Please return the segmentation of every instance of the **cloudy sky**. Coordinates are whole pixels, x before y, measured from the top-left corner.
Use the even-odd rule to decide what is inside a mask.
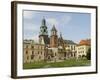
[[[48,28],[49,35],[50,35],[50,31],[53,25],[55,25],[55,26],[58,31],[58,37],[61,31],[63,38],[69,40],[73,40],[74,42],[78,42],[82,39],[85,39],[90,38],[90,31],[91,33],[90,29],[91,23],[90,23],[91,18],[89,13],[83,13],[67,12],[59,12],[43,11],[38,11],[24,10],[23,13],[23,38],[26,39],[35,39],[33,40],[38,41],[38,39],[41,23],[42,19],[45,18],[46,20],[46,24]]]

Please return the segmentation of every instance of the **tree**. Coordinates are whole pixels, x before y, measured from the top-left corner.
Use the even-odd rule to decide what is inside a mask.
[[[91,60],[91,48],[89,48],[87,52],[86,58],[89,60]]]

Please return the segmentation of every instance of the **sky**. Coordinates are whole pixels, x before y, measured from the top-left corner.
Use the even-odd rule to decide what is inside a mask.
[[[62,34],[63,39],[67,40],[71,40],[77,43],[81,40],[83,39],[87,39],[90,38],[91,34],[90,35],[91,31],[91,17],[90,13],[69,12],[63,12],[47,11],[40,11],[28,10],[24,10],[23,13],[23,38],[26,39],[32,39],[36,41],[37,43],[38,39],[38,38],[40,30],[41,22],[43,18],[45,18],[47,27],[48,27],[48,33],[50,37],[51,30],[54,24],[55,26],[56,27],[58,36],[59,36],[61,32]]]

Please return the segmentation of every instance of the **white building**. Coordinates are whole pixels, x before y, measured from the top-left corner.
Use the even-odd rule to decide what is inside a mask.
[[[79,44],[79,46],[78,44],[76,48],[77,52],[77,58],[87,57],[86,56],[88,51],[91,46],[90,45],[90,40],[81,40]]]
[[[86,56],[89,48],[91,47],[88,45],[78,45],[77,48],[77,58],[81,58]]]
[[[75,58],[76,56],[76,50],[77,44],[70,40],[65,40],[66,45],[65,43],[67,55],[68,58]]]

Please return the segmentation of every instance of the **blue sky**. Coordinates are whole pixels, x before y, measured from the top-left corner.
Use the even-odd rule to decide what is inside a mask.
[[[77,43],[81,40],[84,39],[90,38],[91,34],[90,36],[91,30],[91,15],[88,13],[84,13],[68,12],[62,12],[46,11],[38,11],[24,10],[23,13],[23,38],[26,39],[35,39],[33,40],[38,41],[38,39],[41,23],[42,19],[45,18],[46,20],[46,24],[48,28],[48,32],[50,36],[50,31],[53,25],[55,25],[55,26],[58,31],[57,34],[58,32],[58,36],[59,36],[61,31],[63,38],[63,39],[72,40]]]

